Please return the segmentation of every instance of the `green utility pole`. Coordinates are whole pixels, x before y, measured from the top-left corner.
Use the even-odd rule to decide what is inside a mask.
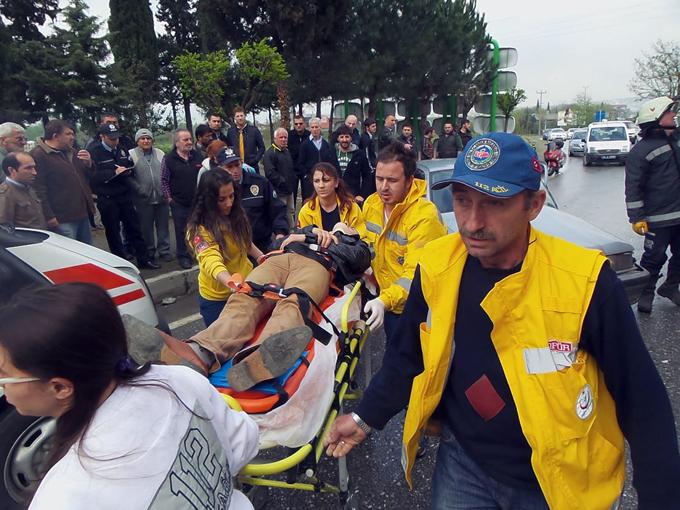
[[[499,81],[497,69],[500,63],[500,49],[499,44],[495,39],[491,39],[491,43],[493,47],[492,64],[495,70],[492,85],[492,93],[490,109],[490,113],[489,126],[490,132],[496,132],[497,94],[498,96]]]

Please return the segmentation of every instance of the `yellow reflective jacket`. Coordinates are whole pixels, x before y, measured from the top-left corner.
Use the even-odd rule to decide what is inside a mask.
[[[448,231],[442,223],[435,205],[424,197],[426,190],[426,182],[415,178],[405,199],[394,207],[386,223],[384,216],[384,205],[377,193],[370,195],[365,201],[363,209],[365,232],[363,238],[369,245],[374,256],[371,266],[380,288],[379,296],[388,310],[397,313],[402,312],[423,246],[428,242],[445,235]]]
[[[615,508],[622,491],[625,473],[623,436],[617,421],[615,405],[595,360],[583,350],[577,350],[571,360],[561,356],[560,346],[578,346],[582,325],[605,257],[598,251],[585,249],[532,229],[528,250],[520,271],[499,281],[480,304],[493,323],[491,337],[517,408],[521,428],[532,450],[531,463],[545,498],[552,510],[608,510]],[[439,403],[447,381],[453,350],[453,335],[458,298],[458,286],[468,253],[458,233],[427,244],[420,261],[422,291],[429,308],[428,320],[419,327],[425,370],[414,379],[404,426],[403,447],[403,464],[408,482],[422,431]]]
[[[204,299],[219,301],[227,300],[232,291],[216,280],[217,275],[226,270],[231,274],[238,273],[245,277],[253,268],[252,262],[248,259],[247,254],[235,243],[227,239],[227,253],[223,255],[218,244],[213,238],[209,231],[201,226],[193,239],[186,239],[192,248],[198,263],[199,269],[198,279],[199,293]]]
[[[321,207],[319,203],[318,196],[314,200],[314,208],[310,207],[310,202],[305,203],[299,212],[297,226],[301,228],[312,225],[322,228]],[[341,208],[339,198],[338,200],[338,206],[340,209],[340,221],[357,230],[363,235],[363,218],[362,211],[354,201],[350,209],[345,208]]]

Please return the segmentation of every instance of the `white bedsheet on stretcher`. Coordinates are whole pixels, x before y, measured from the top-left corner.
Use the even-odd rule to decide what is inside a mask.
[[[333,398],[333,388],[337,355],[337,337],[328,323],[322,319],[320,326],[332,334],[332,338],[327,346],[315,340],[315,355],[298,389],[286,403],[265,414],[254,414],[250,416],[258,423],[260,431],[259,445],[260,449],[269,448],[277,445],[295,448],[304,445],[314,437],[322,426]],[[324,313],[341,330],[341,309],[348,299],[352,286],[348,285],[344,290],[344,295],[336,300]],[[348,322],[359,320],[361,298],[358,294],[349,308]]]

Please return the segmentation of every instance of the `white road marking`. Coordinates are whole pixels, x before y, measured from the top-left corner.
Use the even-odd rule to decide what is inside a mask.
[[[170,329],[173,330],[191,323],[202,319],[200,313],[195,313],[191,315],[175,321],[169,324]]]

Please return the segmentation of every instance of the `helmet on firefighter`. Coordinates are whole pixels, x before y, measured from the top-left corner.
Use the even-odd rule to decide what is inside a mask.
[[[658,122],[662,115],[669,110],[677,111],[677,102],[668,97],[662,96],[648,101],[642,105],[639,111],[637,119],[637,124],[641,126],[644,124]]]

